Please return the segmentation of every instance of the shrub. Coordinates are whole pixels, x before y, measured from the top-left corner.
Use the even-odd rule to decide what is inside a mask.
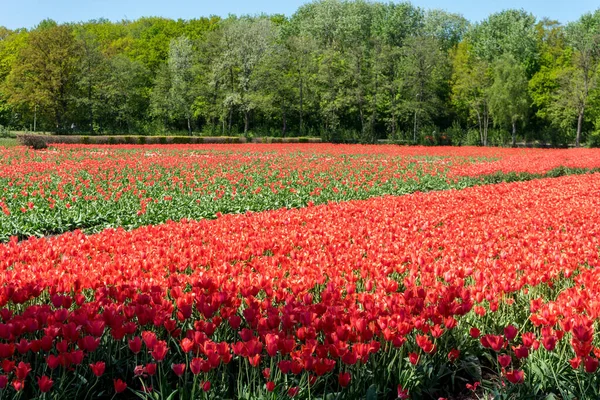
[[[587,146],[591,148],[596,148],[600,147],[600,131],[596,131],[590,135],[587,142]]]
[[[47,137],[40,135],[30,134],[18,135],[18,141],[23,145],[34,149],[35,150],[46,149],[48,146]]]
[[[0,125],[0,137],[5,138],[6,138],[10,137],[10,130],[6,127],[2,125]]]

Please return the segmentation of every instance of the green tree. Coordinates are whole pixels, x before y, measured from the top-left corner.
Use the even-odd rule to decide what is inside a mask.
[[[294,102],[293,108],[298,116],[298,126],[300,135],[305,135],[305,116],[308,103],[310,105],[315,102],[312,95],[314,92],[311,85],[314,81],[317,68],[316,57],[317,59],[317,51],[316,44],[313,38],[304,34],[297,34],[286,39],[285,44],[289,57],[288,72],[287,77],[293,82],[293,87],[290,100]]]
[[[171,121],[172,113],[172,106],[170,93],[172,84],[170,71],[167,63],[160,66],[156,74],[153,87],[150,96],[150,108],[149,110],[152,117],[162,121],[163,129],[168,129]]]
[[[232,81],[226,79],[228,64],[221,61],[222,45],[224,42],[222,29],[218,29],[207,33],[204,41],[200,41],[198,45],[198,69],[202,72],[196,75],[198,95],[193,106],[195,116],[202,118],[210,125],[212,133],[216,133],[219,122],[219,120],[222,124],[221,134],[226,134],[227,109],[225,105],[225,101],[226,85]]]
[[[540,53],[539,58],[539,69],[532,77],[529,82],[529,91],[535,114],[544,124],[554,125],[550,139],[554,143],[568,143],[568,137],[563,133],[569,130],[562,127],[564,121],[554,120],[552,107],[555,100],[555,96],[560,87],[560,78],[571,63],[572,49],[567,46],[564,27],[557,21],[545,19],[539,22],[536,27],[538,37]]]
[[[589,101],[590,95],[595,89],[598,83],[600,59],[600,8],[594,13],[588,13],[584,15],[576,22],[567,25],[566,30],[567,41],[574,50],[572,68],[565,71],[562,77],[559,95],[568,95],[573,100],[566,105],[559,97],[556,105],[576,108],[577,117],[576,146],[580,146],[585,114]]]
[[[377,9],[375,13],[374,27],[373,28],[376,36],[380,37],[384,44],[394,47],[401,47],[407,38],[418,34],[422,32],[424,25],[425,16],[423,10],[414,6],[409,2],[403,2],[393,3],[375,3]]]
[[[67,117],[73,96],[73,92],[76,84],[81,48],[74,35],[73,28],[67,25],[58,25],[49,20],[30,32],[26,46],[19,53],[18,60],[8,77],[7,91],[10,102],[16,105],[26,105],[32,108],[38,107],[52,118],[54,129],[59,132],[65,131],[67,126]]]
[[[536,27],[536,20],[533,15],[522,10],[512,9],[493,14],[479,24],[473,26],[468,35],[473,48],[473,52],[479,57],[491,63],[502,55],[507,53],[513,56],[518,62],[524,66],[529,76],[533,74],[537,68],[538,42]]]
[[[529,110],[528,82],[524,68],[509,54],[505,54],[492,65],[494,80],[489,90],[489,109],[496,125],[511,126],[512,142],[512,147],[516,146],[517,122],[524,121]]]
[[[104,105],[99,93],[101,87],[105,82],[109,73],[108,68],[108,60],[101,50],[99,41],[93,32],[86,30],[81,27],[77,27],[76,31],[76,35],[81,51],[81,56],[79,60],[77,79],[78,94],[75,98],[76,103],[83,109],[84,120],[90,133],[94,133],[98,125],[98,117]]]
[[[13,31],[0,26],[0,125],[10,125],[13,119],[14,110],[8,99],[9,94],[7,90],[6,83],[7,78],[18,61],[18,56],[22,48],[25,47],[27,38],[29,34],[25,29]]]
[[[105,106],[103,110],[103,121],[105,121],[105,127],[119,133],[139,133],[142,127],[143,117],[149,108],[148,89],[148,71],[141,63],[130,59],[124,55],[118,55],[110,59],[109,64],[110,73],[99,94]]]
[[[450,70],[446,53],[441,50],[439,41],[433,37],[417,36],[408,39],[403,47],[403,56],[401,62],[405,108],[413,115],[413,140],[416,141],[420,123],[431,123],[434,116],[442,112],[443,99],[441,97],[444,83],[450,78],[449,74]]]
[[[489,64],[484,60],[476,56],[469,41],[465,40],[459,44],[453,55],[452,95],[451,100],[456,109],[466,114],[469,119],[475,120],[479,130],[480,140],[481,145],[486,146],[488,141],[488,131],[491,118],[489,107],[489,93],[492,82]]]
[[[196,65],[194,52],[191,41],[187,37],[183,36],[182,37],[172,40],[170,45],[168,63],[168,68],[170,75],[170,87],[169,96],[173,107],[172,112],[176,115],[181,115],[186,119],[188,131],[191,136],[192,132],[191,120],[193,114],[192,109],[196,96],[196,90],[194,78]]]
[[[277,27],[266,17],[253,18],[244,17],[237,19],[231,19],[225,24],[224,29],[222,52],[218,63],[224,80],[229,81],[229,93],[225,100],[230,111],[230,128],[233,109],[238,106],[243,116],[244,126],[244,134],[248,133],[251,113],[261,102],[260,94],[261,82],[257,81],[256,71],[268,52],[272,50],[274,41],[277,35]]]
[[[466,34],[469,27],[469,22],[461,15],[447,12],[443,10],[434,9],[425,11],[423,27],[423,35],[436,38],[444,51],[448,51],[458,45]]]

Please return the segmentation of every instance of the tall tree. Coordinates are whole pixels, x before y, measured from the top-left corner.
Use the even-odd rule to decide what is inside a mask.
[[[444,51],[448,51],[458,45],[466,34],[469,27],[469,22],[461,15],[447,12],[443,10],[435,9],[425,12],[423,27],[423,35],[437,38]]]
[[[312,99],[310,95],[312,92],[311,84],[314,80],[317,66],[316,59],[316,44],[313,38],[304,34],[297,34],[288,37],[285,43],[289,55],[290,67],[288,77],[293,81],[294,87],[292,96],[295,103],[294,108],[298,116],[298,130],[301,136],[305,134],[305,117],[307,105]]]
[[[441,112],[442,100],[440,96],[444,82],[448,80],[450,71],[446,54],[441,50],[439,41],[433,37],[417,36],[408,39],[403,47],[403,57],[401,63],[406,108],[413,114],[413,140],[416,141],[419,124],[425,122],[431,123],[433,116]]]
[[[496,61],[493,65],[493,71],[494,81],[489,90],[489,105],[490,111],[496,125],[502,125],[511,127],[512,141],[512,147],[516,146],[517,123],[525,120],[529,109],[528,82],[524,68],[509,54],[505,54]]]
[[[574,50],[573,59],[573,69],[564,75],[563,84],[560,91],[570,91],[572,98],[576,99],[573,105],[577,110],[577,119],[576,146],[580,145],[585,114],[589,101],[590,93],[597,87],[600,72],[598,71],[600,63],[600,9],[593,13],[588,13],[584,15],[577,21],[568,25],[566,28],[567,41]]]
[[[169,49],[168,68],[170,75],[170,82],[171,84],[169,94],[173,108],[172,112],[177,115],[181,115],[186,119],[188,131],[191,136],[192,132],[191,120],[193,114],[192,107],[197,95],[194,81],[195,57],[191,41],[187,37],[183,36],[172,40]]]
[[[237,106],[242,113],[244,122],[244,134],[248,133],[250,121],[250,115],[260,101],[260,84],[256,80],[255,72],[267,53],[272,49],[274,40],[277,34],[277,29],[269,18],[263,17],[255,18],[244,17],[237,19],[231,19],[224,25],[223,44],[223,51],[218,62],[222,73],[222,77],[225,81],[229,81],[229,94],[225,100],[230,111],[230,127],[233,109]]]
[[[204,119],[210,126],[211,132],[215,135],[220,120],[222,124],[221,134],[226,134],[227,110],[225,99],[226,87],[231,81],[226,78],[228,70],[228,64],[222,62],[221,58],[222,46],[224,42],[223,35],[223,31],[219,29],[207,33],[205,41],[200,41],[198,45],[198,69],[202,72],[196,75],[198,95],[193,106],[195,115]]]
[[[12,70],[8,78],[8,89],[9,101],[15,104],[28,104],[31,108],[38,107],[52,116],[55,130],[59,132],[67,130],[67,115],[75,86],[81,50],[79,43],[76,41],[72,27],[67,25],[58,25],[50,21],[46,21],[34,30],[30,32],[27,44],[20,52],[18,62]]]
[[[110,73],[106,82],[103,86],[100,95],[105,104],[103,120],[109,124],[109,128],[119,133],[139,133],[143,119],[139,116],[144,116],[149,104],[147,89],[149,85],[148,78],[148,71],[140,62],[132,60],[124,55],[119,55],[110,59],[109,69]]]
[[[152,117],[160,121],[163,129],[168,129],[171,121],[173,106],[171,102],[172,100],[170,95],[171,87],[171,76],[167,62],[159,67],[156,74],[153,87],[150,96],[150,107],[149,111]]]
[[[452,92],[452,103],[458,110],[466,113],[470,119],[475,120],[479,130],[481,145],[486,146],[488,142],[488,130],[490,122],[489,97],[489,89],[492,83],[490,70],[488,62],[476,56],[471,45],[468,40],[461,42],[454,53],[453,59]]]
[[[8,93],[6,85],[6,81],[8,76],[17,64],[18,60],[18,56],[22,48],[26,46],[26,43],[29,33],[24,29],[13,31],[0,26],[0,125],[9,125],[12,121],[12,116],[14,109],[8,100]]]
[[[560,87],[562,76],[571,63],[572,50],[567,46],[564,26],[557,21],[543,19],[536,26],[538,37],[540,53],[539,58],[539,69],[532,77],[529,82],[529,90],[533,105],[532,110],[541,121],[541,127],[548,127],[551,134],[550,140],[554,143],[568,143],[569,139],[567,134],[569,127],[565,127],[563,117],[556,118],[554,106],[556,94]]]
[[[512,9],[493,14],[479,24],[475,25],[469,33],[470,42],[476,55],[490,63],[507,53],[513,56],[518,62],[524,66],[530,77],[537,68],[538,42],[536,28],[536,20],[533,15],[522,10],[516,10]]]
[[[98,125],[98,115],[104,106],[103,101],[99,95],[100,88],[105,82],[109,73],[108,70],[108,60],[102,52],[100,48],[100,44],[95,34],[79,27],[76,31],[76,35],[81,51],[81,56],[79,60],[77,79],[77,85],[79,92],[76,98],[76,103],[83,109],[84,119],[90,133],[94,133]]]

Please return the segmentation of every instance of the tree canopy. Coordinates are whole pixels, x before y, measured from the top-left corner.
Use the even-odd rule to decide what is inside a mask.
[[[523,10],[505,10],[473,24],[460,15],[440,10],[425,10],[408,2],[388,3],[359,0],[320,0],[302,5],[292,16],[272,15],[210,17],[182,20],[152,17],[114,22],[102,19],[64,25],[46,19],[32,29],[11,30],[0,27],[0,125],[17,130],[37,130],[82,134],[121,133],[149,134],[171,132],[206,134],[314,135],[335,141],[373,142],[380,139],[418,143],[493,144],[514,144],[523,140],[579,145],[600,135],[600,9],[566,25],[535,16]]]

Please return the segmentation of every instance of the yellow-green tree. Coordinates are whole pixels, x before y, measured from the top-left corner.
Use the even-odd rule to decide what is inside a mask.
[[[72,98],[81,50],[79,45],[75,38],[72,27],[67,25],[58,25],[49,21],[41,25],[36,29],[30,32],[26,46],[22,48],[18,55],[17,61],[7,78],[6,92],[10,103],[17,105],[27,105],[33,108],[37,108],[52,119],[54,130],[59,132],[67,130],[67,122],[66,118]]]

